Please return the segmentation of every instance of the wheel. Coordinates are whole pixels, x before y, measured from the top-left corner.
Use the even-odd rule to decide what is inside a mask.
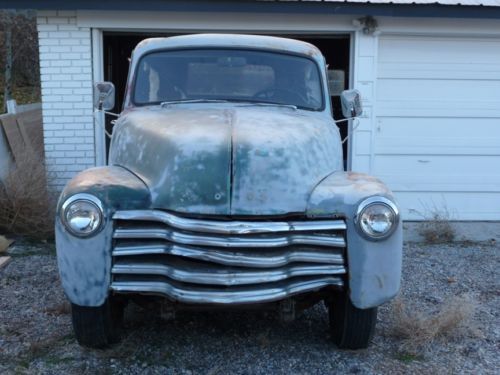
[[[86,347],[95,348],[103,348],[111,344],[119,342],[125,304],[124,302],[109,298],[103,305],[96,307],[88,307],[72,304],[72,322],[75,335],[79,344]]]
[[[338,293],[329,303],[329,310],[330,330],[334,342],[340,349],[360,349],[367,348],[373,336],[377,319],[377,308],[359,309],[353,305],[347,293]]]

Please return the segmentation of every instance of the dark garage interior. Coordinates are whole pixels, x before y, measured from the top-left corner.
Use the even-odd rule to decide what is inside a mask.
[[[152,37],[160,37],[173,36],[174,34],[105,32],[103,36],[104,60],[104,80],[113,82],[116,88],[116,104],[112,112],[119,113],[123,102],[129,66],[129,59],[134,48],[138,43],[144,39]],[[325,57],[328,65],[329,70],[342,71],[345,78],[343,90],[349,88],[350,66],[350,37],[348,34],[336,35],[287,35],[286,37],[302,40],[312,44],[319,48]],[[338,95],[333,95],[332,100],[334,112],[334,118],[338,120],[343,118],[340,108],[340,99]],[[347,121],[339,124],[341,135],[343,140],[347,135]],[[106,127],[108,132],[111,132],[113,116],[106,116]],[[343,146],[344,160],[347,160],[348,150],[348,142],[344,142]],[[106,150],[109,150],[109,138],[106,141]]]

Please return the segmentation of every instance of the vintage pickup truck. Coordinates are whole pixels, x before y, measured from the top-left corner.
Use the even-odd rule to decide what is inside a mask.
[[[58,265],[63,288],[72,306],[72,320],[76,337],[81,346],[102,347],[118,341],[125,303],[132,299],[156,299],[167,309],[228,307],[276,309],[285,320],[321,301],[329,310],[331,338],[341,348],[363,348],[368,346],[377,320],[377,307],[397,295],[400,284],[402,253],[402,227],[397,206],[390,190],[379,180],[364,174],[344,171],[340,134],[332,115],[325,60],[317,47],[297,40],[263,36],[205,34],[143,40],[133,51],[124,103],[112,135],[108,166],[86,169],[71,180],[61,193],[55,227]],[[114,86],[103,81],[95,86],[95,106],[100,111],[114,106]],[[345,117],[356,117],[361,111],[359,92],[347,91],[342,94],[342,109]]]

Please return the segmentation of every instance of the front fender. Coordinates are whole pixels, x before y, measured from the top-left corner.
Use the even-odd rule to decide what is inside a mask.
[[[149,191],[144,183],[130,172],[123,168],[115,166],[108,166],[88,169],[75,176],[65,187],[59,199],[55,227],[56,244],[58,267],[63,288],[68,298],[72,303],[82,306],[99,306],[104,303],[108,295],[111,273],[111,252],[113,231],[112,214],[119,209],[146,209],[152,206]],[[70,197],[79,193],[84,193],[93,195],[101,201],[103,206],[103,225],[101,230],[95,235],[88,238],[81,238],[74,236],[66,230],[60,219],[61,205]]]
[[[391,299],[398,293],[400,285],[402,262],[402,226],[401,219],[393,234],[389,238],[379,241],[370,241],[361,236],[356,227],[354,220],[358,206],[364,199],[373,196],[381,196],[396,202],[391,192],[379,179],[363,174],[351,172],[335,172],[330,175],[314,188],[309,200],[307,212],[308,217],[322,217],[336,215],[345,217],[347,228],[347,256],[350,297],[354,306],[364,309],[378,306]]]

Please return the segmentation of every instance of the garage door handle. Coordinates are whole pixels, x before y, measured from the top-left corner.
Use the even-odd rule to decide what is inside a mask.
[[[428,163],[431,161],[429,160],[418,160],[419,163]]]

